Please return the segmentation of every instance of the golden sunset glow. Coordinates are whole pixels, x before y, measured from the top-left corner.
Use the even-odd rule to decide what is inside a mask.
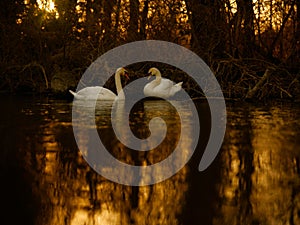
[[[40,10],[44,10],[49,13],[55,13],[55,18],[58,18],[59,16],[58,12],[56,8],[56,6],[53,0],[37,0],[38,7]],[[26,4],[26,0],[25,0],[25,4]]]
[[[55,11],[55,3],[51,0],[37,0],[37,2],[39,9],[45,10],[49,12],[51,12]]]
[[[277,30],[281,27],[285,14],[287,14],[290,9],[291,6],[287,4],[285,6],[282,2],[280,5],[274,0],[268,1],[257,0],[253,0],[252,2],[255,19],[259,21],[259,24],[255,23],[259,28],[256,28],[256,35],[258,33],[257,29],[260,29],[260,31],[264,31],[270,28],[274,29],[272,30]],[[230,17],[233,17],[235,13],[236,14],[238,10],[238,6],[236,0],[229,0],[229,1],[225,3],[226,11],[230,12]]]

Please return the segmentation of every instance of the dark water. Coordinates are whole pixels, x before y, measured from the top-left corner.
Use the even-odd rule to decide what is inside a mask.
[[[200,114],[201,136],[196,151],[187,165],[169,179],[154,185],[139,187],[131,187],[112,182],[94,172],[83,158],[74,139],[71,120],[72,102],[35,98],[1,97],[0,130],[1,134],[0,169],[0,191],[1,197],[0,224],[83,225],[148,224],[182,224],[187,225],[234,224],[264,224],[268,225],[287,224],[300,224],[300,108],[294,103],[270,103],[266,105],[246,103],[227,103],[227,128],[222,148],[217,158],[207,170],[200,173],[197,168],[206,143],[209,129],[209,111],[205,102],[196,102]],[[95,112],[99,114],[96,120],[103,143],[116,158],[127,163],[145,165],[156,163],[172,154],[172,146],[178,142],[180,126],[190,126],[193,121],[188,120],[188,112],[183,124],[179,124],[179,119],[174,110],[163,101],[147,100],[136,105],[131,116],[132,131],[138,136],[144,138],[150,134],[145,124],[148,117],[159,116],[164,118],[169,128],[167,137],[162,144],[161,151],[152,151],[144,153],[130,151],[116,139],[112,132],[107,112]],[[181,147],[186,149],[190,147],[188,137],[192,137],[193,133],[185,133],[186,138]]]

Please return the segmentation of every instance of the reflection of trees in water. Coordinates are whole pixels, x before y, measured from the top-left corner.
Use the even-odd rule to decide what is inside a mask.
[[[277,105],[270,107],[253,107],[249,105],[227,105],[228,113],[227,135],[219,159],[224,164],[213,164],[206,172],[190,171],[185,167],[170,179],[152,186],[140,187],[129,187],[110,182],[94,172],[80,155],[73,136],[70,120],[70,106],[63,104],[41,104],[36,108],[13,103],[13,106],[6,105],[2,111],[2,117],[14,122],[2,122],[1,146],[5,146],[1,152],[0,163],[2,183],[1,192],[4,198],[4,208],[1,212],[1,222],[8,224],[41,224],[45,225],[60,224],[179,224],[194,224],[198,221],[209,221],[204,224],[288,224],[293,225],[299,224],[300,199],[299,160],[299,130],[300,110],[287,104]],[[143,103],[136,109],[140,116],[140,125],[144,118]],[[22,116],[15,116],[7,112],[16,111],[15,107],[22,110]],[[118,147],[126,148],[110,136],[106,136]],[[216,176],[220,179],[215,191]],[[218,193],[218,201],[214,202],[215,193]],[[183,145],[188,148],[188,138]],[[195,169],[200,161],[195,159]],[[219,175],[210,175],[212,170]],[[144,159],[142,157],[138,160],[130,159],[134,162]],[[102,122],[102,127],[110,126]],[[132,154],[127,152],[124,157]],[[141,133],[145,132],[139,127]],[[152,162],[150,157],[147,162]]]
[[[295,117],[296,114],[289,115],[284,106],[264,107],[260,108],[258,107],[244,106],[244,110],[240,110],[236,105],[232,108],[228,107],[228,117],[232,119],[228,121],[227,135],[222,156],[222,160],[224,164],[221,174],[221,180],[218,186],[219,192],[219,196],[221,203],[218,209],[218,214],[215,220],[215,224],[298,224],[300,207],[299,196],[300,191],[299,186],[299,174],[297,171],[297,161],[299,154],[296,149],[299,145],[299,141],[294,139],[299,133],[299,118]]]
[[[174,107],[169,103],[165,101],[146,101],[137,104],[131,111],[129,122],[131,130],[136,137],[144,139],[151,135],[148,126],[151,119],[158,116],[164,120],[168,129],[166,136],[160,145],[149,151],[138,151],[132,150],[123,145],[115,136],[114,131],[110,128],[100,130],[100,137],[104,144],[113,156],[126,163],[134,165],[148,165],[160,162],[169,156],[174,150],[178,143],[180,135],[180,119]],[[144,146],[140,146],[141,149],[146,149],[150,147],[152,143],[149,143]],[[122,109],[120,109],[120,118],[116,118],[123,121],[127,119],[122,117]],[[125,130],[122,126],[125,125],[120,121],[119,127],[120,131]],[[128,138],[132,135],[128,133],[124,135]]]
[[[251,145],[252,133],[252,125],[248,118],[249,111],[245,107],[245,110],[240,112],[244,119],[237,118],[237,124],[232,125],[232,121],[228,121],[230,126],[227,130],[227,135],[230,136],[224,139],[229,141],[225,144],[225,150],[222,156],[222,161],[225,163],[224,168],[221,172],[222,181],[219,185],[219,196],[222,203],[219,207],[220,214],[220,218],[216,219],[214,223],[218,224],[223,221],[227,224],[249,224],[249,217],[252,213],[252,207],[250,199],[252,184],[251,176],[253,172],[253,150]],[[238,118],[241,115],[237,115]]]
[[[183,210],[185,199],[185,192],[188,187],[186,180],[187,171],[186,167],[169,179],[165,181],[154,185],[142,187],[133,187],[116,184],[107,180],[93,171],[79,153],[73,136],[71,123],[63,121],[54,112],[50,112],[53,113],[51,120],[47,120],[42,127],[42,132],[37,136],[28,137],[28,144],[25,148],[37,150],[30,153],[25,149],[28,170],[32,171],[33,178],[36,182],[32,184],[32,189],[34,193],[43,193],[42,200],[42,213],[36,219],[38,224],[88,224],[175,224],[179,224],[178,216]],[[163,103],[163,107],[156,116],[163,116],[168,120],[167,124],[172,128],[163,143],[160,152],[153,152],[146,153],[138,158],[132,156],[133,154],[112,135],[109,130],[109,124],[102,124],[107,133],[101,139],[107,138],[118,157],[126,162],[130,162],[151,163],[157,161],[156,157],[166,158],[171,152],[171,148],[170,143],[177,143],[178,139],[178,135],[174,135],[178,127],[176,119],[168,119],[168,113],[174,114],[174,110],[169,111]],[[137,132],[143,133],[145,128],[141,126],[142,120],[135,127],[133,123],[133,129],[137,129]],[[146,104],[144,108],[138,110],[141,114],[142,118],[150,116],[155,113],[151,112],[151,115],[146,115]],[[189,141],[185,140],[182,147],[189,148]]]

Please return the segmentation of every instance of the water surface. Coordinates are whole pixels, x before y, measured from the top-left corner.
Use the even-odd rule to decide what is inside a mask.
[[[209,110],[206,102],[195,102],[199,112],[201,128],[200,142],[189,163],[170,179],[154,185],[139,187],[131,187],[112,182],[99,175],[87,164],[77,146],[73,133],[71,120],[72,102],[41,98],[1,97],[2,107],[0,121],[1,144],[0,159],[0,192],[2,196],[1,224],[86,225],[99,224],[103,225],[118,224],[185,224],[189,225],[208,224],[277,224],[300,224],[300,166],[299,162],[300,152],[300,108],[294,103],[283,103],[273,102],[268,104],[238,103],[227,103],[227,128],[222,148],[217,158],[207,170],[200,173],[197,168],[207,141],[210,122]],[[170,155],[180,136],[184,135],[185,139],[181,147],[188,150],[190,146],[189,138],[193,137],[192,133],[180,134],[180,126],[189,127],[193,121],[189,121],[189,110],[182,125],[175,110],[167,103],[161,100],[146,100],[137,104],[132,111],[130,122],[133,133],[140,138],[145,138],[150,135],[146,124],[152,116],[161,116],[168,124],[168,133],[160,148],[147,152],[132,151],[118,141],[111,128],[108,107],[96,110],[96,119],[99,135],[113,156],[124,162],[136,165],[148,165],[159,162]]]

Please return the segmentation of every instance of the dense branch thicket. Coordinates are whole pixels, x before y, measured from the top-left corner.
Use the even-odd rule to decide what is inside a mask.
[[[98,56],[115,47],[135,40],[155,39],[169,41],[185,46],[198,54],[210,67],[221,85],[225,96],[231,98],[244,98],[250,94],[254,98],[266,98],[270,97],[293,98],[299,94],[300,48],[300,1],[294,0],[265,1],[261,0],[166,0],[162,1],[152,0],[102,0],[98,1],[88,0],[67,0],[53,1],[56,7],[52,11],[42,7],[34,0],[18,0],[14,1],[4,0],[0,4],[0,91],[8,91],[12,92],[23,91],[46,92],[51,86],[53,91],[63,91],[76,86],[77,81],[85,70]],[[194,96],[202,96],[189,76],[169,66],[161,69],[168,71],[172,78],[185,81],[184,88]],[[130,67],[137,75],[145,74],[152,65],[148,63],[143,66]],[[268,77],[263,76],[267,71]],[[51,1],[44,1],[45,5]]]

